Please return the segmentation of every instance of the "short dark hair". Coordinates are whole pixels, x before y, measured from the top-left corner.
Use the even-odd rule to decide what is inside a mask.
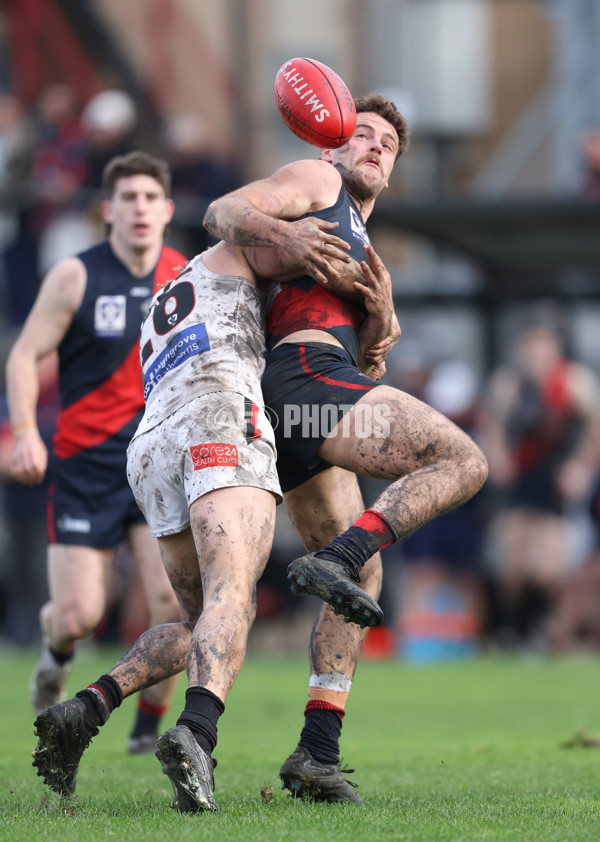
[[[102,186],[105,193],[109,198],[113,196],[117,181],[122,178],[138,175],[147,175],[153,177],[162,187],[166,196],[169,196],[171,187],[171,176],[169,167],[166,162],[143,151],[133,151],[125,155],[115,157],[108,162],[103,170]]]
[[[398,138],[398,151],[396,157],[397,158],[407,149],[410,139],[410,134],[407,122],[394,103],[382,94],[373,92],[367,95],[356,97],[354,100],[357,113],[363,113],[367,112],[376,113],[381,116],[394,127]]]

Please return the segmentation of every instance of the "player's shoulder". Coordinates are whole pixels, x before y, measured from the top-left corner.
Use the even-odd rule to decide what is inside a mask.
[[[308,211],[329,206],[335,202],[342,184],[341,176],[333,165],[321,159],[302,159],[284,166],[278,172],[273,182],[274,191],[281,189],[304,197]]]
[[[86,267],[80,256],[70,256],[59,261],[49,271],[44,279],[44,285],[51,287],[69,286],[75,284],[85,283],[87,275]]]
[[[314,178],[315,180],[322,179],[333,182],[341,182],[341,177],[337,170],[332,164],[321,159],[300,159],[289,163],[280,168],[279,173],[289,173],[299,178]]]
[[[86,289],[87,277],[86,267],[78,256],[72,256],[61,260],[52,267],[43,279],[36,301],[36,307],[46,313],[75,313],[79,307]]]

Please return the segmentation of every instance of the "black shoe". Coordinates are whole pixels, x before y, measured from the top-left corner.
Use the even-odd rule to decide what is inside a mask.
[[[327,764],[316,761],[305,747],[299,746],[286,760],[280,770],[280,775],[282,782],[282,787],[291,790],[291,796],[314,801],[329,802],[348,802],[360,804],[364,803],[354,790],[357,785],[348,781],[344,776],[344,772],[353,773],[353,769],[342,770],[339,764]]]
[[[62,664],[57,662],[50,651],[48,639],[44,637],[42,649],[31,676],[29,687],[31,700],[34,712],[38,714],[57,703],[66,699],[66,694],[65,690],[68,676],[72,665],[72,659]]]
[[[157,734],[153,734],[147,733],[129,737],[127,743],[127,750],[130,755],[149,754],[155,754],[158,738]]]
[[[218,807],[213,797],[214,783],[213,770],[217,762],[203,751],[190,730],[182,724],[167,730],[157,741],[156,755],[161,764],[163,773],[169,777],[174,791],[173,808],[181,812],[217,811]]]
[[[380,625],[383,620],[383,613],[380,607],[359,585],[359,578],[350,572],[343,564],[325,559],[316,557],[314,553],[310,553],[290,563],[287,569],[287,577],[291,584],[291,589],[295,594],[302,595],[308,594],[318,597],[333,607],[334,614],[343,615],[346,622],[354,622],[362,628],[366,626],[372,627]]]
[[[72,795],[75,790],[77,774],[80,760],[91,739],[99,733],[99,728],[90,723],[86,715],[86,706],[80,699],[74,698],[56,704],[39,714],[35,721],[35,735],[39,737],[38,743],[32,755],[34,759],[32,765],[37,768],[37,776],[43,776],[44,783],[57,793],[64,796]]]

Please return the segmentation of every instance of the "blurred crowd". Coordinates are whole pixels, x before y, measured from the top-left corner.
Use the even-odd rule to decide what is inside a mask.
[[[482,375],[468,360],[438,358],[424,350],[415,354],[399,343],[390,359],[388,381],[430,404],[464,428],[481,444],[489,460],[490,477],[482,492],[462,508],[441,517],[383,553],[386,575],[382,600],[388,625],[368,633],[365,656],[394,656],[417,662],[468,657],[490,648],[522,651],[563,652],[579,648],[600,649],[600,385],[595,371],[570,355],[565,325],[545,311],[533,311],[523,322],[506,361]],[[175,113],[149,134],[133,99],[121,90],[105,90],[81,106],[67,84],[53,84],[43,91],[34,109],[25,109],[13,94],[0,94],[0,287],[4,298],[0,351],[3,369],[9,347],[33,303],[41,278],[57,260],[89,247],[103,236],[98,210],[102,169],[114,155],[145,147],[171,165],[176,212],[168,243],[191,258],[210,243],[200,221],[209,200],[240,185],[241,173],[236,162],[223,157],[200,114]],[[4,398],[0,398],[0,638],[20,646],[38,645],[38,609],[47,597],[45,499],[46,487],[22,487],[10,482],[8,467],[12,442]],[[288,591],[284,568],[302,549],[281,508],[271,562],[258,588],[258,624],[289,625],[308,608]],[[97,639],[131,643],[146,626],[147,615],[131,560],[124,547],[114,564],[111,606]],[[582,153],[586,166],[577,190],[583,199],[600,198],[600,133],[595,129],[582,138]],[[43,369],[38,416],[41,433],[50,441],[57,412],[56,361],[50,358]],[[364,481],[366,503],[377,493],[376,482]]]
[[[394,377],[400,387],[426,401],[470,433],[482,447],[489,462],[489,478],[481,492],[466,505],[427,524],[403,542],[386,550],[388,565],[402,570],[394,604],[395,632],[392,642],[401,656],[414,661],[463,658],[486,649],[526,652],[551,653],[600,648],[600,391],[600,381],[593,369],[568,355],[568,336],[557,312],[543,303],[526,310],[505,360],[480,377],[472,364],[459,359],[436,360],[434,354],[411,355],[404,360],[399,349]]]

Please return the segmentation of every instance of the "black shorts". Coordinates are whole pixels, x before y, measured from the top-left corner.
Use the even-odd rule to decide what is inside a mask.
[[[126,539],[129,527],[146,522],[137,505],[127,479],[126,470],[126,455],[124,451],[114,458],[90,451],[86,451],[66,459],[52,458],[51,473],[52,484],[49,490],[47,516],[49,544],[80,545],[100,549],[115,547]]]
[[[316,455],[321,443],[336,426],[345,413],[379,383],[361,373],[346,350],[327,343],[310,343],[304,344],[283,343],[268,354],[262,384],[264,400],[275,431],[279,479],[284,493],[291,490],[331,466]]]

